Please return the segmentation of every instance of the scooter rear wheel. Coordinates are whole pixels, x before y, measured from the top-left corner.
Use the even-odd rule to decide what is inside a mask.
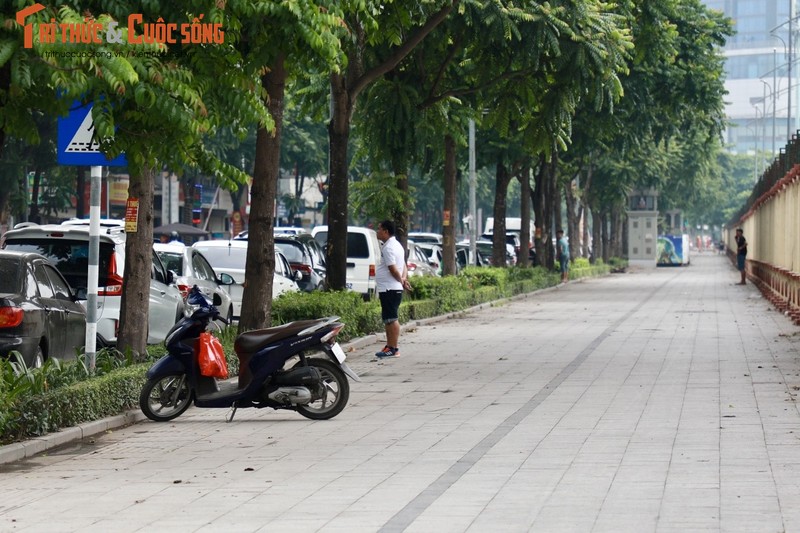
[[[148,380],[142,389],[139,400],[141,410],[149,419],[159,422],[172,420],[185,412],[191,404],[192,398],[192,391],[189,385],[188,376],[184,373],[177,373]]]
[[[306,405],[298,405],[297,410],[300,414],[310,419],[317,420],[329,419],[339,414],[345,407],[349,398],[349,383],[347,377],[339,366],[328,360],[317,358],[307,358],[308,365],[317,368],[321,376],[321,384],[312,390],[312,401]]]

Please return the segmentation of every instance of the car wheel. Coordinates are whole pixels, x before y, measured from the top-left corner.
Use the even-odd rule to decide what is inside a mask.
[[[29,366],[29,368],[42,368],[44,364],[45,357],[41,345],[39,345]]]

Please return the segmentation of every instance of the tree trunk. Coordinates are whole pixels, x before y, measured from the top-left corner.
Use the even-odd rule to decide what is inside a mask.
[[[530,229],[531,197],[530,188],[530,168],[526,166],[518,177],[521,185],[521,220],[520,249],[517,260],[518,265],[524,267],[530,266],[529,253],[531,240]]]
[[[257,132],[253,183],[251,189],[251,205],[249,225],[245,280],[241,314],[238,329],[239,333],[267,327],[271,324],[271,313],[273,278],[275,269],[275,258],[273,224],[274,207],[277,195],[277,184],[280,168],[280,154],[285,86],[287,75],[284,62],[284,55],[280,53],[266,75],[262,75],[262,85],[266,92],[267,106],[275,125],[272,133],[261,126]]]
[[[607,209],[603,209],[600,216],[601,220],[601,233],[603,245],[603,253],[602,258],[604,263],[607,263],[610,256],[610,249],[609,220],[609,213]]]
[[[408,238],[409,215],[410,207],[407,202],[409,193],[408,170],[403,166],[405,162],[394,164],[394,170],[396,181],[396,187],[401,193],[404,200],[403,208],[398,212],[394,212],[393,216],[396,226],[396,238],[406,252],[406,258],[408,258],[409,252],[407,244]]]
[[[566,209],[567,213],[567,232],[570,242],[570,257],[572,260],[582,255],[581,246],[581,237],[579,227],[579,220],[580,212],[577,199],[575,195],[575,181],[571,180],[564,188]]]
[[[327,286],[333,290],[341,290],[346,288],[346,281],[348,206],[348,187],[349,187],[347,154],[349,138],[350,117],[352,112],[352,106],[346,86],[346,81],[344,75],[333,73],[331,77],[331,89],[333,106],[331,119],[328,127],[329,135],[329,151],[328,228],[328,236],[326,252],[327,258]]]
[[[545,225],[543,229],[543,237],[546,241],[544,248],[544,264],[549,269],[553,269],[555,265],[555,250],[553,240],[555,237],[555,229],[554,206],[556,194],[555,177],[557,165],[557,153],[554,152],[549,162],[544,165],[544,179],[543,183],[544,193],[544,217]]]
[[[536,255],[536,265],[546,265],[546,248],[545,244],[548,240],[548,235],[546,230],[547,226],[545,217],[544,188],[545,177],[547,164],[542,157],[534,179],[534,187],[532,193],[532,199],[535,221],[535,229],[534,244]]]
[[[612,245],[610,249],[609,257],[622,257],[623,229],[624,214],[622,210],[619,206],[615,206],[612,210]]]
[[[602,220],[599,208],[595,207],[591,209],[592,223],[592,260],[593,262],[603,257],[603,244],[601,228],[602,228]]]
[[[510,182],[511,177],[506,167],[500,159],[496,165],[496,185],[494,206],[493,211],[494,223],[493,230],[492,265],[498,267],[505,267],[506,266],[506,199],[508,186]]]
[[[442,275],[456,275],[455,243],[457,222],[459,219],[456,206],[457,188],[456,155],[456,148],[455,139],[450,135],[445,135],[444,141],[445,147],[444,178],[444,209],[448,216],[443,217],[443,256]]]
[[[154,198],[154,185],[157,167],[131,170],[128,194],[129,198],[138,200],[138,210],[137,231],[126,233],[124,270],[118,338],[116,347],[123,353],[131,353],[137,358],[146,353],[146,349],[149,325],[149,302],[153,247]]]

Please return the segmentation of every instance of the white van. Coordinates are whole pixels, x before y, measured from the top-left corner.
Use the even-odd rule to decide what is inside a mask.
[[[376,291],[375,277],[376,269],[381,259],[380,245],[375,230],[366,227],[348,226],[347,245],[347,261],[346,284],[347,289],[361,293],[365,299],[374,298]],[[317,242],[325,248],[328,238],[328,226],[317,226],[312,230],[312,234]]]

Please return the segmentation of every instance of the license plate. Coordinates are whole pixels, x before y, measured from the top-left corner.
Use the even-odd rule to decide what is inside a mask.
[[[338,342],[334,343],[331,347],[333,353],[337,359],[339,363],[343,363],[345,361],[346,357],[345,353],[341,347]]]

